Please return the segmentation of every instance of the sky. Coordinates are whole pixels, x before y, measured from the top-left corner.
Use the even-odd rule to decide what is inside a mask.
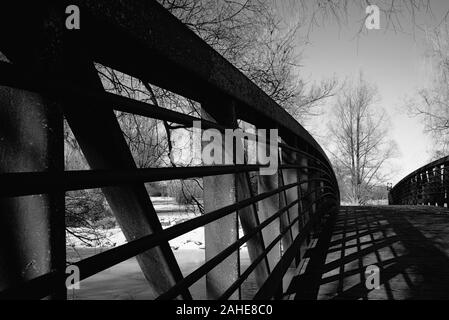
[[[429,162],[431,138],[423,132],[423,120],[409,115],[404,106],[405,98],[413,97],[417,90],[426,85],[429,80],[428,63],[424,57],[425,51],[425,28],[432,28],[443,16],[449,9],[449,0],[431,0],[433,14],[425,13],[417,15],[415,24],[421,28],[414,28],[409,15],[405,14],[401,17],[402,31],[394,31],[391,27],[387,28],[385,16],[381,15],[380,24],[380,30],[369,30],[365,29],[363,33],[358,35],[362,19],[365,14],[363,8],[353,6],[349,12],[348,21],[340,24],[330,19],[311,30],[308,37],[308,43],[305,47],[302,39],[297,39],[297,52],[301,54],[301,62],[300,77],[312,82],[335,76],[339,79],[356,78],[361,70],[366,79],[377,86],[381,99],[380,104],[388,113],[390,120],[390,135],[398,144],[398,157],[392,160],[393,175],[390,180],[393,184],[412,171]],[[312,126],[312,133],[324,132],[327,122],[324,115],[312,121],[306,128]],[[283,16],[291,22],[298,17],[293,11]],[[322,106],[325,111],[332,107],[331,103],[327,103]],[[320,137],[316,138],[320,142]]]

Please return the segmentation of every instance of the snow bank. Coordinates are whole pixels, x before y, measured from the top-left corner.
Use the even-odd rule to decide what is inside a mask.
[[[104,229],[97,229],[93,232],[90,228],[69,228],[69,232],[66,233],[67,245],[71,247],[108,248],[119,246],[127,242],[125,237],[120,228]],[[153,204],[158,214],[161,224],[164,229],[193,218],[197,215],[187,212],[185,206],[176,204],[172,198],[166,197],[152,197]],[[204,249],[204,228],[202,227],[169,241],[169,243],[173,250],[186,249]],[[84,237],[81,239],[72,234],[80,234]]]

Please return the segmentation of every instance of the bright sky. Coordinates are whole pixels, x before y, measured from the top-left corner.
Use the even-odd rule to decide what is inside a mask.
[[[310,43],[306,48],[298,43],[298,50],[303,50],[301,77],[313,81],[319,81],[323,78],[328,78],[335,74],[340,80],[349,77],[355,78],[362,70],[367,80],[377,85],[381,98],[381,105],[385,108],[391,119],[391,136],[397,143],[399,147],[399,157],[393,161],[394,175],[391,182],[395,183],[408,173],[427,163],[430,156],[430,138],[423,133],[422,119],[407,116],[404,106],[404,97],[410,97],[416,93],[416,89],[425,85],[428,75],[424,57],[424,41],[425,33],[419,30],[412,31],[409,15],[402,20],[404,32],[397,32],[386,28],[385,16],[381,16],[380,30],[366,30],[359,37],[355,37],[360,27],[360,19],[365,15],[364,10],[355,7],[350,14],[348,23],[340,26],[336,23],[331,21],[312,30],[309,37]],[[424,14],[417,17],[416,24],[434,26],[449,9],[449,0],[431,0],[434,17]],[[312,132],[323,132],[327,121],[322,118],[314,120],[315,127]],[[331,108],[332,104],[327,104],[325,108]]]

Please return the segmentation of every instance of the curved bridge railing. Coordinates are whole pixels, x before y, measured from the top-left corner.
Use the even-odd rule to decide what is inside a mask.
[[[292,263],[298,264],[312,235],[318,232],[321,218],[335,211],[339,204],[339,192],[334,172],[323,150],[307,131],[259,88],[160,5],[152,1],[80,1],[66,3],[79,6],[81,14],[81,30],[65,30],[65,5],[63,1],[27,5],[26,13],[20,5],[0,11],[0,30],[16,30],[16,34],[1,35],[0,50],[8,59],[0,63],[0,144],[0,224],[2,229],[0,255],[0,299],[45,298],[66,299],[68,270],[78,270],[82,287],[82,280],[135,256],[151,288],[151,297],[161,299],[192,298],[191,286],[205,277],[208,299],[239,299],[243,282],[253,277],[256,284],[255,299],[267,299],[282,296],[282,280]],[[196,120],[205,129],[216,129],[222,136],[226,129],[235,129],[241,120],[260,128],[277,129],[279,133],[278,146],[275,151],[280,164],[273,175],[257,174],[262,164],[239,164],[160,168],[137,168],[116,118],[114,110],[192,127]],[[128,242],[75,263],[66,263],[64,195],[69,190],[101,188]],[[144,184],[148,182],[193,178],[203,177],[205,214],[168,228],[163,229]],[[114,94],[105,92],[93,62],[101,64],[201,103],[203,117],[199,118]],[[183,274],[168,242],[198,228],[205,228],[205,263],[188,274]],[[71,128],[91,169],[84,171],[64,171],[63,119]],[[240,260],[240,249],[245,243],[248,248],[250,263],[244,270]],[[256,195],[248,180],[250,171],[257,175]]]
[[[389,197],[389,204],[407,205],[427,205],[447,207],[448,203],[449,173],[449,157],[443,157],[424,166],[416,170],[408,175],[399,182],[390,190]]]

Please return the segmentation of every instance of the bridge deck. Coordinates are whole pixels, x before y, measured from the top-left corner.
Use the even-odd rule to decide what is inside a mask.
[[[294,299],[449,299],[449,211],[444,208],[421,206],[374,206],[372,207],[341,207],[339,214],[326,222],[321,237],[312,243],[300,272],[291,283],[288,291]],[[365,285],[365,271],[367,266],[374,264],[380,268],[380,288],[376,290],[368,290]]]

